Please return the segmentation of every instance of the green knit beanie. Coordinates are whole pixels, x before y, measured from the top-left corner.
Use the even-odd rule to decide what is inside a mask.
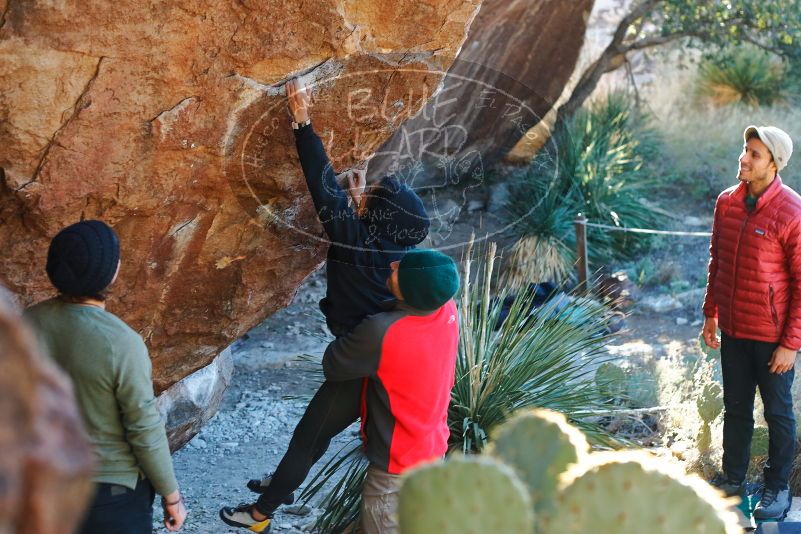
[[[404,301],[413,308],[424,310],[435,310],[442,306],[455,295],[459,287],[459,274],[455,263],[450,257],[440,252],[433,250],[410,250],[400,262],[398,269],[398,281]]]

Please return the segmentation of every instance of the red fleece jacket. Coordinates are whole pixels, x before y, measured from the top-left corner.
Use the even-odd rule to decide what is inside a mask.
[[[331,343],[325,352],[323,364],[326,379],[334,381],[367,377],[366,391],[363,399],[366,404],[362,425],[367,438],[366,453],[370,462],[390,473],[399,474],[420,463],[440,458],[446,453],[449,434],[447,415],[454,380],[458,341],[458,311],[452,300],[433,312],[416,310],[400,302],[393,302],[391,311],[371,316],[357,326],[353,332]]]

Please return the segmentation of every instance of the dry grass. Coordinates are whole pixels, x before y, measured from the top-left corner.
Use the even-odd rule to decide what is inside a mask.
[[[781,107],[751,109],[740,106],[732,106],[723,111],[709,108],[675,114],[673,118],[662,122],[667,152],[678,183],[696,190],[696,196],[714,198],[720,191],[736,183],[737,166],[743,143],[742,132],[748,124],[774,125],[786,130],[794,139],[797,147],[801,140],[801,129],[797,128],[801,121],[801,110]],[[800,175],[801,163],[791,160],[789,167],[782,171],[783,180],[796,190],[801,186]]]
[[[502,279],[502,286],[517,289],[527,287],[533,281],[541,281],[564,280],[569,277],[572,267],[572,250],[561,240],[533,235],[519,239],[511,248],[511,253],[504,263],[504,271]]]
[[[752,124],[777,126],[787,131],[793,139],[797,147],[801,146],[801,109],[786,104],[758,107],[736,104],[721,108],[709,103],[699,102],[697,98],[698,68],[697,62],[680,59],[676,54],[669,54],[655,67],[659,75],[654,84],[641,90],[646,107],[657,118],[654,122],[664,141],[664,160],[665,174],[661,177],[666,187],[672,183],[698,199],[712,200],[724,189],[736,183],[738,160],[743,144],[742,133],[746,126]],[[797,190],[801,189],[801,158],[797,154],[781,174],[784,181]]]

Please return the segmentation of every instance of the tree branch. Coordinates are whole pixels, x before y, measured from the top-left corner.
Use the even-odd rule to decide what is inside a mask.
[[[615,31],[612,40],[593,64],[585,70],[573,90],[569,99],[558,110],[553,131],[559,128],[567,117],[571,116],[577,109],[581,107],[594,90],[603,74],[617,69],[624,63],[626,50],[623,44],[631,26],[647,14],[658,4],[665,0],[643,0],[632,9],[621,21]]]
[[[685,32],[677,32],[667,35],[653,36],[644,38],[624,46],[623,53],[627,53],[631,51],[638,50],[666,44],[680,38],[693,36]]]
[[[633,8],[631,12],[622,19],[617,28],[614,34],[611,42],[609,46],[619,46],[624,40],[629,29],[633,24],[651,11],[655,6],[655,5],[665,0],[643,0],[642,2]]]

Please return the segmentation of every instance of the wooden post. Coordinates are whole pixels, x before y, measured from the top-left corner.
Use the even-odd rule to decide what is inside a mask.
[[[576,267],[578,282],[580,290],[585,291],[589,288],[589,273],[588,256],[586,234],[586,227],[587,219],[582,214],[578,214],[574,221],[576,235],[577,257]]]

